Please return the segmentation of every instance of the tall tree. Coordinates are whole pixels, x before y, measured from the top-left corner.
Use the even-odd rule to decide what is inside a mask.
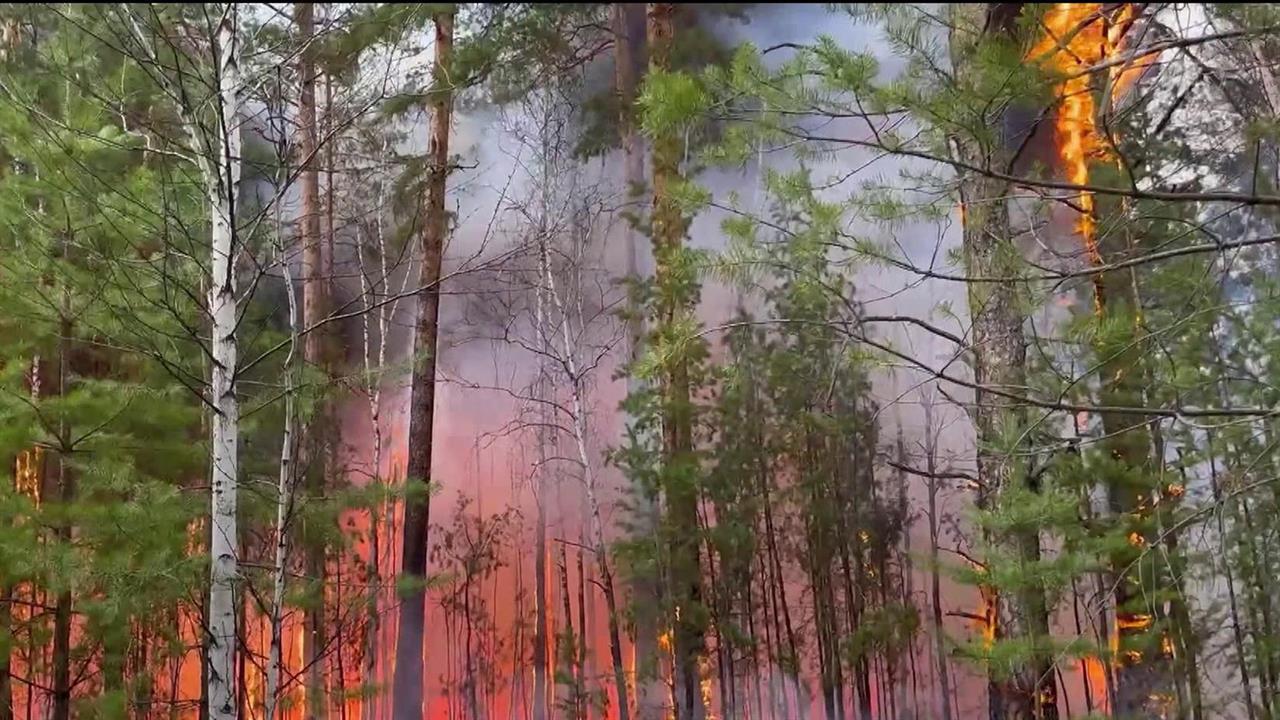
[[[1014,444],[1026,425],[1025,407],[999,394],[1026,387],[1027,344],[1024,333],[1025,316],[1017,282],[968,283],[967,292],[972,331],[973,374],[976,387],[972,415],[977,434],[978,507],[993,512],[1031,491],[1028,475],[1017,460]],[[959,190],[962,219],[962,249],[966,271],[976,277],[1015,277],[1021,267],[1008,210],[1012,184],[990,173],[1010,166],[1012,140],[1006,136],[1000,105],[990,102],[977,106],[988,109],[965,118],[964,131],[951,134],[952,160],[979,170],[960,173]],[[1048,641],[1048,604],[1035,576],[1010,592],[989,579],[980,582],[987,614],[987,634],[991,641],[1012,640],[1030,644],[1033,650],[1004,669],[993,664],[989,687],[991,718],[1057,718],[1057,687],[1049,651],[1035,646]],[[952,6],[951,60],[961,86],[980,98],[999,91],[994,76],[979,55],[985,44],[1010,43],[1020,3],[968,3]],[[982,574],[993,578],[995,564],[1010,558],[1019,565],[1035,564],[1040,558],[1038,527],[992,528],[984,528],[985,542],[993,548]]]
[[[644,14],[645,4],[615,2],[611,7],[611,28],[614,40],[615,85],[618,111],[617,122],[624,163],[623,178],[628,195],[636,200],[631,207],[640,208],[645,194],[645,164],[635,105],[638,83],[637,73],[642,64],[644,34],[635,33],[637,15]],[[631,584],[634,625],[632,631],[638,663],[635,669],[636,709],[638,720],[660,720],[665,705],[659,673],[656,578],[650,573],[637,573]],[[642,245],[638,217],[632,217],[625,227],[625,269],[628,276],[638,278],[642,272],[641,261]],[[643,310],[634,302],[628,310],[627,359],[633,364],[641,358],[645,330]],[[640,492],[637,500],[640,506],[637,510],[639,527],[652,531],[657,525],[657,506],[648,493]],[[628,374],[628,393],[641,390],[636,373]]]
[[[327,369],[326,344],[327,328],[321,324],[328,311],[328,278],[325,274],[320,226],[319,161],[316,85],[317,76],[316,59],[318,40],[315,30],[314,3],[307,2],[294,5],[294,20],[297,27],[299,92],[298,107],[301,208],[299,241],[302,249],[303,327],[314,328],[304,336],[304,362],[314,371]],[[326,648],[327,564],[324,542],[313,536],[306,544],[307,573],[318,589],[315,598],[308,602],[305,610],[304,659],[307,669],[307,708],[309,716],[319,718],[327,716],[328,701],[325,695],[327,656]],[[329,469],[330,443],[326,414],[322,405],[312,416],[308,429],[307,446],[312,455],[306,461],[310,494],[318,498],[324,494]]]
[[[681,138],[670,128],[664,128],[653,136],[651,157],[653,204],[651,227],[657,291],[654,333],[665,338],[657,343],[664,354],[662,373],[662,487],[666,509],[668,567],[674,641],[674,672],[673,695],[676,720],[702,720],[706,713],[701,691],[701,675],[706,655],[698,509],[699,500],[687,347],[680,334],[696,300],[683,247],[688,225],[675,194],[681,181]],[[675,4],[655,3],[648,4],[647,34],[650,76],[669,72],[675,36]]]
[[[409,415],[409,447],[406,469],[407,481],[421,484],[406,499],[405,508],[401,572],[414,584],[400,604],[393,691],[393,712],[396,720],[420,718],[423,712],[424,655],[429,504],[436,392],[436,375],[441,268],[448,223],[445,208],[446,185],[449,172],[449,144],[453,102],[453,73],[454,9],[450,6],[434,14],[434,75],[422,239],[420,248],[418,296]]]
[[[229,3],[221,7],[213,43],[216,87],[215,155],[206,161],[204,171],[211,216],[211,256],[208,299],[212,338],[210,387],[212,470],[208,657],[207,701],[210,720],[234,720],[237,716],[236,668],[239,540],[237,523],[239,412],[236,393],[238,304],[236,285],[237,261],[240,252],[236,217],[241,171],[240,103],[241,97],[239,4]]]

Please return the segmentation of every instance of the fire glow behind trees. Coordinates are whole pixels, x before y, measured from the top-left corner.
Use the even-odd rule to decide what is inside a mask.
[[[0,8],[0,445],[11,473],[0,498],[0,717],[348,720],[847,720],[1109,717],[1272,720],[1280,710],[1276,428],[1280,162],[1276,141],[1280,15],[1270,6],[1123,3],[770,5],[298,4],[14,4]]]

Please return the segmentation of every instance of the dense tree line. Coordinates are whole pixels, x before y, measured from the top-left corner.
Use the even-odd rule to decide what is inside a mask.
[[[88,717],[725,720],[887,718],[1273,718],[1280,710],[1280,604],[1275,597],[1277,252],[1277,13],[1269,4],[801,4],[195,4],[3,4],[0,20],[0,452],[11,471],[0,498],[0,719]]]

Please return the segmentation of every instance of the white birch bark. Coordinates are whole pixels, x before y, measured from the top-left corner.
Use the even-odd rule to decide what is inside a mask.
[[[209,603],[207,700],[210,720],[234,720],[238,714],[235,685],[236,614],[238,569],[237,503],[239,418],[235,384],[237,366],[235,260],[237,253],[235,207],[240,177],[241,146],[238,123],[239,69],[238,4],[230,3],[223,7],[215,39],[219,155],[216,166],[205,174],[211,209],[211,273],[208,301],[212,321],[211,422],[212,467],[211,534],[211,578]]]
[[[289,524],[293,513],[296,476],[294,457],[296,370],[295,362],[300,330],[298,307],[291,270],[284,249],[279,247],[279,255],[288,302],[290,344],[284,363],[284,418],[277,492],[272,602],[270,608],[270,640],[264,701],[264,720],[274,720],[282,673],[282,627],[287,575]],[[281,238],[280,225],[277,221],[277,238]]]

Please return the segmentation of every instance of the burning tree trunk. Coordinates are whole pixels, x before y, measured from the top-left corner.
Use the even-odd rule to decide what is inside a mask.
[[[234,720],[237,713],[235,674],[238,535],[237,514],[239,413],[236,394],[237,348],[236,327],[238,322],[235,274],[238,249],[235,214],[240,178],[241,141],[238,124],[240,95],[238,6],[234,3],[224,6],[214,41],[216,69],[218,134],[218,155],[208,160],[205,169],[208,197],[211,208],[211,271],[208,302],[212,326],[212,368],[210,394],[212,433],[211,582],[208,609],[208,656],[207,701],[210,720]]]
[[[1178,584],[1176,560],[1167,568],[1152,567],[1157,554],[1148,552],[1162,526],[1166,526],[1181,490],[1157,487],[1156,451],[1149,418],[1136,412],[1101,412],[1105,448],[1110,458],[1105,475],[1112,514],[1128,543],[1111,554],[1118,649],[1114,713],[1126,717],[1162,718],[1174,701],[1175,679],[1173,654],[1163,646],[1168,636],[1155,631],[1158,612],[1149,599],[1153,590]],[[1112,99],[1134,76],[1121,66],[1100,72],[1090,67],[1113,56],[1135,18],[1133,5],[1056,3],[1044,17],[1048,33],[1031,54],[1066,76],[1060,88],[1061,101],[1057,113],[1056,140],[1067,178],[1075,185],[1090,184],[1090,163],[1097,159],[1120,166],[1114,145],[1097,127]],[[1129,267],[1093,274],[1094,304],[1097,325],[1095,351],[1099,359],[1100,404],[1113,407],[1144,407],[1146,376],[1139,319],[1141,307],[1135,268]],[[1080,214],[1075,228],[1084,244],[1088,261],[1097,268],[1135,256],[1134,241],[1123,218],[1127,212],[1124,199],[1081,191],[1075,202]],[[1172,623],[1183,630],[1182,654],[1189,663],[1188,677],[1194,680],[1194,639],[1190,637],[1189,620],[1178,591],[1173,602]],[[1099,236],[1097,216],[1121,217],[1116,228]],[[1176,538],[1170,538],[1169,557],[1177,558]]]
[[[1013,451],[1005,445],[1020,434],[1025,422],[1023,407],[997,393],[1021,391],[1026,385],[1026,345],[1019,299],[1020,284],[1013,282],[975,283],[967,285],[972,331],[973,372],[976,389],[972,417],[977,432],[978,504],[983,510],[998,511],[1007,495],[1033,489],[1019,473]],[[989,583],[980,587],[987,610],[987,641],[1014,640],[1030,644],[1030,654],[1015,663],[1006,676],[993,672],[988,686],[991,718],[1057,718],[1057,690],[1050,653],[1040,647],[1048,637],[1048,608],[1043,588],[1032,582],[1019,591],[1004,592]],[[1015,277],[1020,269],[1007,206],[1011,188],[1008,182],[976,173],[964,173],[959,180],[963,233],[962,250],[968,274],[985,277]],[[1018,4],[964,4],[956,7],[957,28],[952,35],[952,63],[962,78],[971,65],[974,39],[1000,42],[991,32],[1009,32]],[[1001,132],[991,139],[952,136],[952,158],[970,167],[1003,169],[1009,161]],[[1020,563],[1033,565],[1041,559],[1037,528],[997,532],[984,528],[987,543],[1001,548]],[[983,118],[985,127],[1001,127],[1000,117]]]
[[[421,487],[406,500],[402,554],[402,574],[417,585],[404,597],[400,608],[393,685],[393,710],[396,720],[420,719],[423,712],[423,664],[426,599],[424,584],[426,579],[430,479],[432,454],[441,267],[447,224],[445,196],[449,165],[449,139],[452,110],[452,79],[451,72],[454,16],[451,8],[435,14],[435,83],[429,145],[427,193],[422,241],[411,389],[407,481],[420,483]]]
[[[303,327],[312,328],[305,336],[303,352],[305,364],[314,368],[325,368],[325,329],[318,326],[328,312],[327,280],[324,276],[320,223],[319,174],[316,167],[318,147],[316,97],[314,3],[296,3],[295,20],[301,46],[298,69],[300,82],[298,120],[301,131],[299,149],[302,165],[300,177],[302,203],[300,242],[302,247]],[[308,716],[322,719],[327,713],[327,700],[325,696],[326,596],[326,555],[323,541],[313,532],[305,539],[307,576],[318,585],[318,598],[305,609],[303,658],[307,671],[306,689]],[[307,431],[308,443],[312,456],[308,461],[309,491],[313,498],[323,496],[329,467],[329,440],[325,405],[321,403],[316,409]]]
[[[1152,439],[1148,429],[1149,418],[1131,413],[1110,412],[1102,413],[1103,443],[1114,464],[1108,470],[1110,509],[1122,528],[1129,544],[1112,554],[1111,565],[1114,585],[1118,650],[1114,713],[1121,717],[1164,718],[1173,699],[1174,679],[1173,659],[1159,641],[1163,631],[1156,631],[1155,608],[1151,608],[1152,574],[1164,574],[1158,567],[1142,571],[1143,561],[1155,562],[1156,554],[1146,552],[1159,533],[1157,513],[1151,513],[1154,473]],[[1101,329],[1097,353],[1103,359],[1099,372],[1102,379],[1101,405],[1139,407],[1144,406],[1142,351],[1137,322],[1139,307],[1135,278],[1128,270],[1105,274],[1097,284],[1096,306]],[[1128,249],[1120,250],[1109,241],[1101,244],[1100,262],[1116,262],[1129,254]]]
[[[688,349],[682,345],[666,349],[672,352],[663,369],[662,455],[667,523],[671,598],[673,607],[676,720],[703,720],[705,709],[701,693],[701,669],[705,660],[699,532],[697,468],[693,445]],[[652,239],[658,293],[655,334],[671,334],[693,305],[687,278],[679,276],[689,272],[681,258],[687,223],[672,193],[680,179],[680,140],[669,130],[652,139],[653,192]],[[648,6],[647,34],[651,74],[670,71],[674,31],[675,4],[653,3]]]

